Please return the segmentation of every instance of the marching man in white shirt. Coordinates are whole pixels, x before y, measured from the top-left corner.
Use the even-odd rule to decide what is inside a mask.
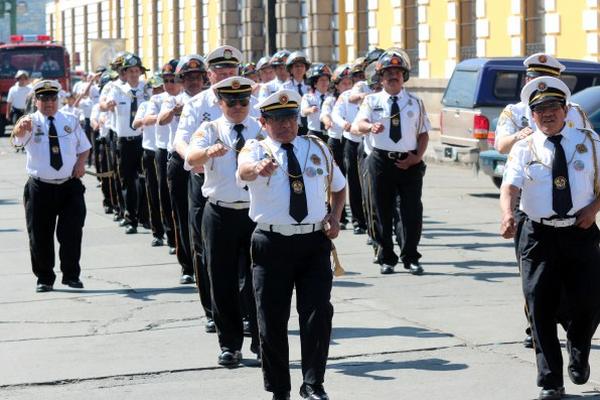
[[[20,117],[24,115],[26,106],[27,98],[32,90],[28,85],[29,80],[29,76],[27,72],[23,70],[19,70],[15,75],[16,83],[9,89],[6,101],[7,101],[6,114],[5,116],[6,120],[10,121],[14,124]]]
[[[600,206],[599,153],[598,135],[592,130],[570,126],[567,120],[570,91],[562,81],[553,77],[541,77],[530,81],[521,91],[521,101],[529,106],[536,128],[528,137],[515,143],[509,155],[502,184],[500,201],[502,212],[501,234],[505,238],[512,238],[517,233],[516,208],[520,192],[519,210],[524,214],[517,250],[527,314],[531,325],[538,374],[537,383],[542,389],[539,396],[540,400],[559,400],[564,394],[562,351],[556,327],[561,302],[569,304],[566,329],[566,349],[569,355],[568,374],[573,384],[582,385],[588,381],[590,374],[589,358],[592,340],[600,319],[600,293],[596,284],[600,281],[600,232],[595,222]]]
[[[240,293],[239,282],[240,267],[250,278],[250,238],[256,224],[248,217],[249,201],[248,189],[237,186],[235,174],[239,154],[247,140],[260,138],[262,129],[256,120],[249,116],[250,98],[254,81],[246,78],[236,76],[220,81],[212,86],[217,95],[223,115],[214,121],[204,122],[192,138],[186,154],[186,162],[188,169],[204,165],[205,178],[201,193],[209,200],[203,212],[202,224],[205,258],[210,280],[213,306],[213,317],[216,325],[221,351],[218,361],[220,365],[231,367],[239,365],[242,358],[241,348],[244,336],[240,296],[248,294],[250,298],[244,301],[251,306],[248,311],[252,338],[251,351],[258,354],[259,350],[255,303],[252,290]]]
[[[59,253],[63,284],[73,288],[84,288],[79,278],[81,269],[79,264],[81,251],[82,231],[86,214],[84,195],[85,189],[80,179],[85,174],[85,164],[91,146],[77,119],[71,114],[66,114],[58,111],[58,93],[62,86],[56,81],[42,80],[34,86],[37,110],[34,114],[24,117],[15,127],[16,144],[24,146],[27,152],[27,160],[26,169],[29,176],[24,193],[24,201],[33,272],[37,278],[36,292],[47,292],[53,290],[55,275],[53,270],[55,261],[54,242],[54,233],[55,229],[60,248]]]
[[[258,225],[252,237],[253,278],[261,343],[263,372],[266,391],[273,392],[273,400],[289,400],[291,386],[289,369],[287,328],[293,291],[295,286],[300,326],[303,383],[299,392],[304,399],[328,400],[323,384],[332,326],[333,308],[330,302],[332,275],[330,256],[332,246],[331,239],[336,238],[340,230],[339,222],[345,199],[345,180],[325,143],[313,137],[297,137],[298,127],[297,120],[301,98],[296,90],[280,90],[257,105],[261,112],[260,122],[269,135],[265,140],[248,140],[238,159],[238,185],[248,186],[250,199],[250,218]],[[327,212],[327,200],[331,200],[331,213]]]

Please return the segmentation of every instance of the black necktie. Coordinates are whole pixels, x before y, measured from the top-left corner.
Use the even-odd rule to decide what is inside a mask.
[[[135,118],[135,116],[137,112],[138,106],[137,101],[136,90],[132,89],[131,90],[131,95],[132,97],[130,111],[130,124],[131,129],[136,129],[134,128],[133,127],[133,122]]]
[[[303,116],[300,116],[300,127],[307,127],[307,117]],[[298,82],[297,86],[298,92],[301,97],[303,96],[302,84]]]
[[[553,181],[552,192],[552,198],[553,210],[557,213],[559,217],[566,217],[573,206],[568,174],[568,168],[565,153],[561,143],[562,135],[548,136],[548,140],[554,144],[555,148],[554,157],[552,165],[552,177]]]
[[[235,124],[233,128],[237,133],[237,137],[234,142],[234,146],[236,151],[236,165],[237,163],[237,159],[241,150],[244,146],[245,144],[245,140],[242,134],[243,128],[244,130],[244,125],[242,124]]]
[[[390,115],[391,113],[390,122],[390,139],[397,143],[402,137],[402,133],[400,121],[400,111],[399,106],[397,102],[398,98],[397,96],[391,96],[392,103],[391,110]]]
[[[303,96],[302,84],[300,83],[298,83],[297,86],[299,95],[302,96]]]
[[[49,133],[50,161],[50,165],[56,170],[60,170],[63,164],[60,148],[59,140],[56,128],[54,124],[54,119],[53,115],[48,117],[49,123]]]
[[[320,99],[319,112],[322,112],[322,108],[325,98],[325,94],[321,94]],[[325,126],[323,122],[320,123],[320,128],[323,133],[325,132]]]
[[[289,211],[291,217],[299,223],[308,215],[307,202],[302,172],[298,161],[293,150],[294,147],[292,143],[285,143],[281,145],[286,150],[287,156],[288,169],[290,189],[290,207]]]

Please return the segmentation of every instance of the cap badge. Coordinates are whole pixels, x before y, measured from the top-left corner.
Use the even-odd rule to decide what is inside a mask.
[[[576,151],[581,154],[586,153],[588,149],[587,148],[585,144],[581,143],[577,145],[576,146]]]
[[[541,55],[538,57],[538,61],[541,63],[546,63],[547,61],[547,57],[545,55]]]
[[[566,178],[562,176],[559,176],[554,179],[554,183],[555,187],[559,190],[563,190],[565,189],[567,184],[567,180]]]
[[[390,62],[392,63],[390,64],[396,65],[400,63],[399,59],[395,57],[393,57]]]
[[[164,67],[164,71],[167,72],[172,72],[172,66],[169,64],[168,64]]]
[[[44,85],[44,89],[49,89],[51,88],[51,84],[48,82],[47,81]]]
[[[198,66],[199,66],[197,61],[196,60],[191,60],[188,64],[190,69],[191,68],[198,68]]]
[[[540,82],[537,87],[539,91],[545,91],[547,88],[547,84],[544,82]]]
[[[231,84],[232,89],[236,89],[236,90],[240,88],[241,85],[239,81],[237,80],[233,80]]]
[[[279,103],[283,105],[287,104],[289,100],[287,95],[281,95],[279,98]]]
[[[229,49],[225,49],[223,52],[223,57],[226,59],[231,59],[233,56],[233,54],[231,50]]]
[[[301,194],[303,191],[304,186],[301,180],[294,180],[291,185],[293,190],[295,194]]]

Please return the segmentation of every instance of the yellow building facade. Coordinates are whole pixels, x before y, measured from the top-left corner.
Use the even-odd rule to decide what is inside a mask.
[[[54,38],[65,43],[73,58],[84,70],[92,69],[93,48],[90,44],[94,39],[122,39],[126,50],[139,54],[147,66],[156,69],[169,60],[187,54],[204,54],[219,45],[227,43],[241,49],[247,61],[255,61],[261,56],[274,53],[277,49],[304,50],[312,60],[335,64],[349,62],[374,47],[388,48],[394,46],[405,48],[411,59],[414,76],[425,79],[449,77],[457,63],[466,58],[478,57],[521,56],[543,51],[560,57],[598,61],[600,56],[600,0],[169,0],[55,0],[46,6],[47,27]]]

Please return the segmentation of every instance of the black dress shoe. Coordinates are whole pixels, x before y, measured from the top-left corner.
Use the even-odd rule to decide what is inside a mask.
[[[543,388],[540,393],[539,398],[539,400],[560,400],[563,395],[565,394],[565,390],[563,386],[558,388]]]
[[[113,208],[110,206],[104,206],[104,213],[107,214],[112,214],[113,212]]]
[[[380,274],[393,274],[394,272],[394,266],[386,264],[381,264],[380,267]]]
[[[242,353],[239,351],[231,351],[225,350],[219,355],[218,360],[218,364],[230,368],[239,366],[242,359]]]
[[[53,290],[53,285],[38,283],[36,287],[36,292],[40,293],[45,292],[49,292]]]
[[[130,224],[130,223],[127,219],[123,218],[119,220],[119,226],[122,227],[129,226]]]
[[[122,220],[123,218],[122,216],[117,213],[115,213],[113,217],[113,221],[118,222]]]
[[[422,275],[424,271],[420,264],[416,262],[407,262],[409,263],[404,263],[404,269],[405,269],[409,270],[412,275]]]
[[[590,374],[590,367],[589,362],[586,362],[584,366],[583,363],[577,361],[573,354],[571,343],[572,342],[568,341],[566,347],[570,358],[568,368],[568,374],[570,379],[573,383],[577,385],[581,385],[585,384],[589,380]]]
[[[205,326],[205,332],[210,333],[216,333],[216,327],[215,323],[213,319],[208,319]]]
[[[363,228],[359,227],[355,227],[353,231],[354,234],[357,235],[361,235],[366,233],[366,230]]]
[[[533,339],[531,335],[527,335],[523,341],[523,344],[525,348],[533,349]]]
[[[156,237],[152,240],[151,245],[153,247],[159,247],[164,245],[163,239],[161,238]]]
[[[169,255],[175,255],[176,253],[176,248],[174,247],[170,247],[169,250]]]
[[[374,243],[372,238],[370,237],[368,237],[366,241],[366,243],[368,246],[372,246]]]
[[[290,400],[290,393],[288,392],[275,392],[273,395],[273,396],[272,400]]]
[[[303,383],[300,389],[300,394],[304,399],[315,400],[330,400],[322,385],[314,385]]]
[[[136,234],[137,232],[137,227],[130,225],[126,227],[125,233],[128,234]]]
[[[81,289],[85,287],[84,286],[82,282],[78,279],[74,279],[70,280],[62,280],[62,284],[70,287],[73,288]]]

